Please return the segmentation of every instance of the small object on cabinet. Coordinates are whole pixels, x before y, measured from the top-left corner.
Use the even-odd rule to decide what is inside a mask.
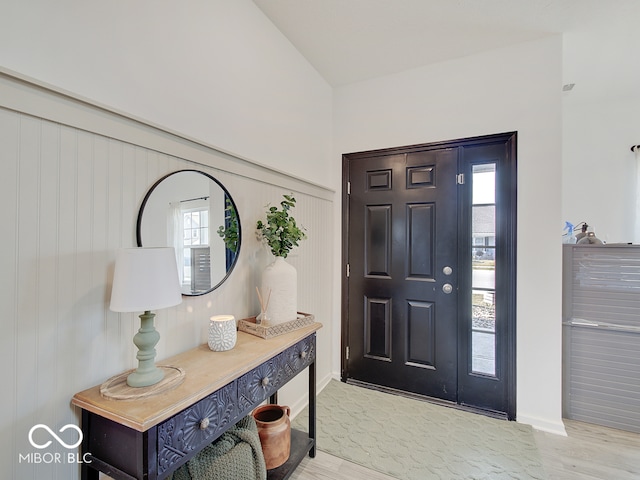
[[[234,315],[217,315],[210,318],[208,341],[208,346],[212,351],[221,352],[229,350],[235,346],[237,338],[237,329]]]
[[[251,317],[239,320],[238,323],[238,329],[245,332],[267,339],[288,333],[297,329],[302,328],[315,322],[315,316],[307,313],[297,312],[297,318],[291,321],[272,325],[258,324],[256,317]]]

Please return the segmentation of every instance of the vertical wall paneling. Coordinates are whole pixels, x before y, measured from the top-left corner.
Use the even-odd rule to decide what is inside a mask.
[[[120,236],[123,229],[123,198],[124,170],[123,165],[124,147],[122,143],[110,139],[108,143],[108,167],[106,175],[107,182],[106,215],[107,220],[106,235],[107,246],[117,249],[121,244]],[[105,314],[105,343],[109,352],[116,352],[116,357],[122,359],[127,350],[120,340],[122,333],[118,314],[106,309]],[[109,266],[104,272],[105,283],[109,285],[112,279],[112,271]]]
[[[0,303],[4,317],[0,348],[0,359],[7,373],[8,392],[1,396],[0,429],[13,447],[0,450],[0,478],[36,479],[41,478],[78,479],[78,465],[64,463],[53,465],[19,462],[19,455],[35,451],[27,440],[30,427],[42,422],[56,432],[67,423],[80,424],[79,412],[69,405],[72,395],[136,365],[133,335],[139,327],[138,313],[114,313],[108,307],[115,255],[119,248],[135,246],[136,217],[145,192],[158,178],[174,170],[197,168],[221,180],[236,202],[242,224],[242,245],[239,262],[227,281],[216,291],[200,297],[185,297],[181,305],[156,312],[156,326],[162,336],[157,348],[158,361],[205,342],[209,316],[219,313],[231,313],[240,318],[257,314],[258,306],[254,286],[259,284],[262,270],[273,258],[255,237],[255,220],[263,217],[268,204],[278,205],[284,194],[293,193],[298,202],[293,213],[309,237],[288,259],[298,270],[298,310],[313,313],[326,326],[318,332],[318,379],[327,379],[331,371],[331,277],[333,194],[306,183],[270,173],[262,178],[263,167],[256,167],[253,177],[247,174],[250,169],[245,163],[242,174],[216,167],[219,158],[221,165],[229,165],[229,156],[199,148],[185,149],[185,158],[111,137],[76,128],[0,107],[0,156],[3,172],[0,182],[4,234],[0,238],[0,265],[2,269]],[[300,409],[305,401],[306,381],[303,375],[281,390],[282,401]],[[62,446],[51,445],[49,452],[67,454]],[[170,145],[164,133],[160,144]],[[50,440],[43,431],[41,442]]]
[[[37,315],[38,306],[34,299],[33,293],[37,291],[38,286],[37,267],[39,259],[37,255],[38,232],[33,226],[38,220],[40,160],[40,123],[35,119],[21,115],[19,123],[18,149],[20,158],[18,169],[18,184],[17,223],[14,227],[17,234],[16,264],[17,308],[16,363],[19,368],[16,377],[16,385],[17,403],[15,407],[15,416],[21,425],[36,424],[38,410],[37,391],[38,380],[42,378],[42,372],[38,372],[37,365],[38,360],[37,349],[41,339]],[[18,447],[29,445],[24,437],[16,442]],[[22,476],[18,470],[18,479]]]
[[[5,387],[3,395],[0,395],[0,411],[5,412],[5,417],[0,424],[0,431],[7,437],[16,438],[18,430],[16,422],[18,397],[17,384],[17,360],[16,356],[17,346],[18,319],[17,284],[17,263],[18,233],[16,229],[8,227],[17,225],[18,212],[17,207],[19,173],[18,168],[20,119],[18,115],[0,109],[0,163],[2,167],[2,175],[0,175],[0,191],[1,219],[4,226],[0,251],[0,269],[2,273],[0,287],[0,307],[3,314],[0,355],[0,361],[5,369]],[[17,456],[16,442],[8,442],[0,454],[0,465],[6,465],[5,476],[9,478],[16,478],[16,464],[10,460]]]
[[[48,123],[40,123],[39,170],[28,174],[38,175],[38,190],[31,193],[38,198],[37,217],[33,219],[36,226],[37,249],[36,298],[35,297],[38,330],[37,334],[36,377],[37,398],[45,397],[55,391],[56,377],[46,373],[49,368],[56,368],[57,360],[55,343],[57,324],[56,294],[57,290],[56,269],[58,209],[57,210],[58,185],[59,126]],[[38,405],[38,416],[56,418],[54,403],[49,403],[44,405]],[[47,471],[46,465],[38,465],[37,472],[39,476],[46,476]]]

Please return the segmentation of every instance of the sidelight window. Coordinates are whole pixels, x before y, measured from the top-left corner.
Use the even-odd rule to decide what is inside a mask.
[[[491,162],[486,164],[476,164],[472,166],[472,213],[471,246],[472,284],[471,295],[472,321],[471,328],[472,372],[485,375],[496,376],[496,339],[495,282],[496,260],[496,217],[495,192],[496,164]]]

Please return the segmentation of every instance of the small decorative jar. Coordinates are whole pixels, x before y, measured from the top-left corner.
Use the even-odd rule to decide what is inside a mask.
[[[217,315],[210,318],[209,332],[208,337],[208,346],[213,351],[220,352],[232,349],[235,346],[237,338],[237,330],[235,318],[233,315]]]

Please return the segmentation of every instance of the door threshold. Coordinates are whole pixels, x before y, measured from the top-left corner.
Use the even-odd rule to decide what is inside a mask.
[[[413,399],[433,404],[458,410],[482,415],[501,420],[508,420],[508,415],[504,412],[499,412],[469,405],[459,404],[455,402],[449,401],[405,391],[348,378],[345,383],[360,387]]]

